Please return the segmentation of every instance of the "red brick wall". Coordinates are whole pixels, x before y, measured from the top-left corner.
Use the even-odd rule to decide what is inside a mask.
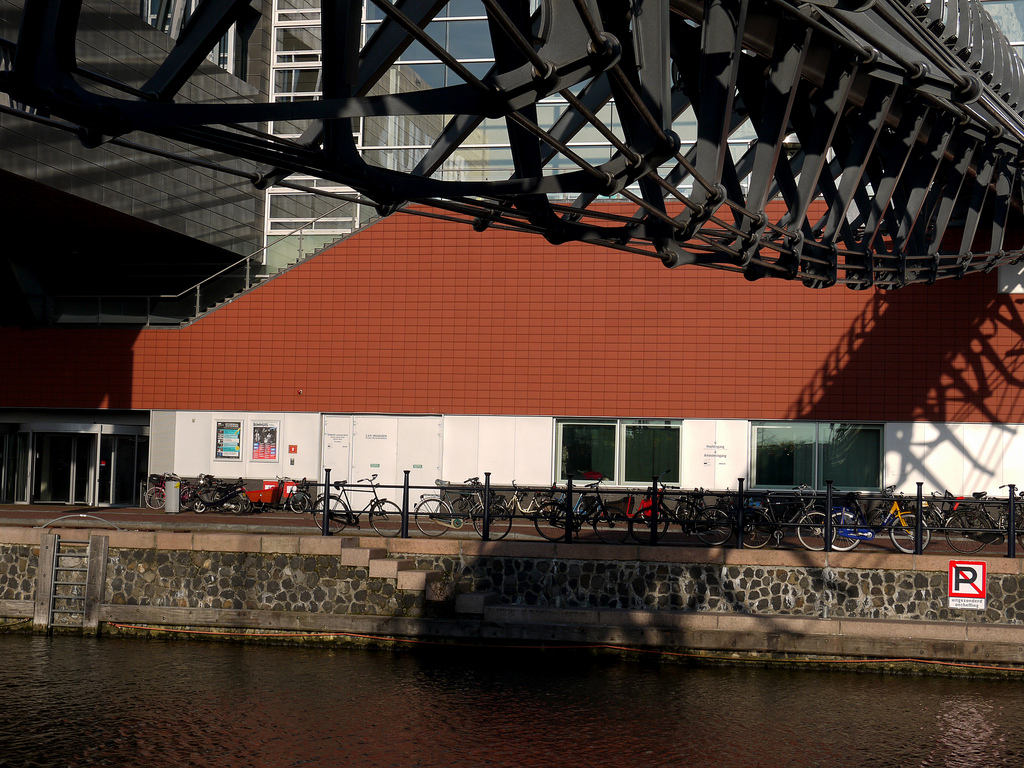
[[[1024,422],[1023,299],[997,295],[994,274],[889,292],[853,292],[839,286],[820,292],[770,278],[753,284],[731,273],[693,267],[668,271],[656,260],[579,244],[552,246],[539,237],[494,230],[479,234],[467,227],[401,214],[380,223],[183,330],[2,331],[0,349],[7,364],[0,386],[0,406],[571,415],[635,417],[810,418]]]

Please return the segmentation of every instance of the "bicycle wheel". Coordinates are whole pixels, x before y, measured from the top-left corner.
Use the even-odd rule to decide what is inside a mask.
[[[624,508],[616,504],[605,505],[602,501],[595,510],[591,520],[591,524],[596,535],[602,542],[609,544],[619,544],[623,542],[629,537],[631,529],[631,523]]]
[[[233,500],[238,514],[247,514],[251,512],[253,508],[253,505],[251,500],[245,492],[242,492]]]
[[[631,516],[628,520],[629,524],[629,533],[639,544],[649,544],[651,540],[651,515],[648,508]],[[656,540],[662,539],[667,532],[673,515],[664,504],[659,504],[656,536]]]
[[[344,499],[335,495],[330,495],[328,502],[327,518],[328,524],[328,531],[333,534],[342,531],[349,523],[352,518],[351,511]],[[314,522],[319,529],[323,531],[323,520],[324,512],[323,497],[321,497],[314,506],[313,514]]]
[[[187,483],[183,483],[180,488],[180,505],[179,507],[180,511],[189,511],[193,510],[197,497],[198,499],[196,486]]]
[[[556,500],[550,500],[541,506],[537,516],[534,520],[534,524],[537,531],[544,539],[551,541],[560,541],[565,539],[566,519],[564,504]]]
[[[728,508],[720,506],[706,507],[695,514],[695,530],[698,537],[701,541],[710,546],[720,546],[726,543],[732,534],[733,524],[733,519]]]
[[[414,521],[418,530],[426,536],[435,537],[441,536],[449,530],[452,517],[452,509],[443,499],[436,497],[429,497],[421,500],[416,506],[413,513]]]
[[[902,525],[899,518],[895,519],[889,531],[890,538],[894,546],[902,552],[910,554],[915,553],[917,514],[904,512],[902,516]],[[922,524],[921,547],[922,551],[929,545],[931,533],[929,529]]]
[[[148,508],[153,509],[163,509],[165,502],[165,493],[164,488],[157,486],[153,486],[147,490],[145,497],[145,503]]]
[[[401,533],[402,519],[402,510],[396,503],[389,500],[381,500],[370,509],[368,514],[371,525],[378,534],[385,537],[395,537]]]
[[[769,516],[764,510],[753,508],[744,509],[743,540],[744,548],[759,549],[765,547],[772,537],[775,527]]]
[[[490,502],[489,517],[489,539],[494,540],[501,540],[509,534],[512,524],[512,514],[504,499],[497,497],[493,497]],[[481,506],[479,514],[472,514],[474,528],[479,536],[483,537],[483,515]]]
[[[861,539],[850,536],[843,535],[840,529],[855,530],[858,528],[858,522],[855,516],[849,512],[833,511],[833,526],[834,536],[831,547],[834,551],[844,552],[854,550],[860,543]]]
[[[797,538],[805,549],[811,551],[823,551],[825,547],[825,516],[823,511],[817,510],[806,513],[799,519],[797,529]],[[833,540],[836,533],[833,528]]]
[[[301,514],[310,511],[313,502],[309,494],[304,491],[297,491],[289,496],[287,504],[289,510],[297,514]]]
[[[993,523],[978,507],[962,506],[944,522],[946,540],[950,547],[960,553],[969,554],[977,552],[984,547],[991,535],[980,530],[994,527]]]

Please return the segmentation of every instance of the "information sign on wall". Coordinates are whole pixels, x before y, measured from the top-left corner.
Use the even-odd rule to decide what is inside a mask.
[[[986,586],[986,561],[951,561],[949,563],[948,588],[949,597],[948,608],[985,610],[987,593]]]
[[[278,457],[278,441],[280,426],[280,421],[253,421],[252,460],[261,461],[276,461]]]
[[[215,459],[226,460],[241,460],[241,433],[242,423],[238,421],[216,421]]]

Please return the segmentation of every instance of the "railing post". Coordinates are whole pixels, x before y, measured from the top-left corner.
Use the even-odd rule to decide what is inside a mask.
[[[924,514],[923,499],[923,482],[918,481],[917,484],[917,513],[915,521],[915,546],[914,551],[915,555],[920,555],[923,551],[922,541],[924,528],[923,519]]]
[[[565,543],[571,543],[572,539],[574,524],[574,514],[572,498],[573,492],[573,476],[570,472],[567,477],[566,493],[566,497],[565,501],[566,505],[565,524],[566,522]]]
[[[1015,558],[1016,554],[1016,544],[1015,497],[1016,493],[1014,483],[1008,486],[1009,493],[1008,502],[1007,540],[1007,558]]]
[[[330,484],[330,468],[325,468],[325,473],[323,503],[321,525],[321,536],[331,536],[329,524],[330,506],[329,507],[330,500],[329,496]]]
[[[833,499],[833,480],[826,480],[825,512],[824,539],[824,552],[832,552],[833,526],[833,515],[832,511]]]
[[[651,531],[649,545],[656,546],[658,539],[657,535],[658,517],[658,476],[653,476],[652,483],[651,499],[650,518]]]
[[[409,509],[410,487],[410,470],[404,470],[403,498],[400,535],[401,538],[409,538]]]
[[[489,533],[490,523],[490,472],[484,472],[484,479],[483,516],[482,537],[483,541],[490,541]]]
[[[737,511],[737,525],[736,548],[742,550],[744,546],[743,526],[744,496],[743,490],[744,484],[744,478],[738,478]]]

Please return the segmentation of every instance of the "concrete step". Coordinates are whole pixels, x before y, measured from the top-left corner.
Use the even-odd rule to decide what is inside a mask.
[[[444,582],[446,574],[442,571],[432,570],[415,570],[411,569],[399,572],[397,576],[397,589],[408,591],[426,591],[428,600],[434,600],[439,599],[434,596],[437,592],[436,587]]]
[[[394,579],[398,578],[400,572],[411,570],[414,566],[412,561],[402,558],[379,558],[369,560],[369,578],[379,578]]]
[[[341,550],[341,565],[345,566],[360,567],[369,567],[371,561],[386,558],[387,552],[387,548],[350,548],[346,547]]]

